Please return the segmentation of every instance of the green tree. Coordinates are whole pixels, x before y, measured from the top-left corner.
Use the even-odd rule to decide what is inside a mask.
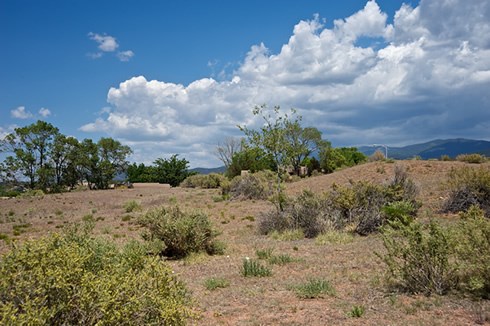
[[[302,128],[300,123],[301,117],[293,121],[287,120],[285,122],[285,129],[284,134],[286,142],[286,149],[289,160],[295,174],[299,175],[300,167],[305,159],[309,157],[313,152],[320,150],[328,145],[328,142],[322,140],[322,133],[317,128],[311,127]]]
[[[72,185],[73,181],[69,177],[69,166],[75,163],[71,158],[76,154],[74,152],[78,150],[79,145],[78,140],[73,137],[68,137],[62,134],[57,134],[54,138],[51,154],[52,165],[54,169],[55,182],[57,187],[60,187],[64,185]]]
[[[189,162],[185,158],[179,159],[178,154],[174,154],[168,159],[159,158],[154,161],[155,167],[156,178],[157,182],[162,183],[167,183],[174,187],[178,185],[189,176],[194,174],[188,171],[188,166]]]
[[[23,174],[28,180],[31,188],[47,189],[50,185],[51,181],[50,179],[53,173],[49,158],[55,136],[60,133],[58,129],[49,123],[39,120],[37,122],[27,126],[14,129],[13,133],[9,134],[2,140],[1,147],[2,151],[8,152],[12,152],[14,155],[11,160],[15,160],[15,164],[11,165],[12,168],[15,168]]]
[[[267,109],[266,105],[254,107],[253,114],[261,116],[265,123],[258,130],[250,129],[245,126],[239,126],[239,128],[246,136],[249,144],[262,150],[271,157],[277,169],[277,208],[282,211],[283,207],[282,203],[283,197],[281,186],[281,170],[285,170],[292,162],[291,152],[291,147],[286,135],[289,127],[298,125],[301,118],[296,116],[296,111],[292,108],[290,117],[288,114],[281,114],[279,106],[275,106],[272,111]]]
[[[251,147],[244,144],[241,151],[234,153],[231,163],[226,171],[226,175],[230,178],[240,175],[242,170],[250,170],[251,172],[255,172],[263,170],[269,170],[276,171],[277,167],[274,162],[271,156],[266,154],[263,149],[256,147]]]

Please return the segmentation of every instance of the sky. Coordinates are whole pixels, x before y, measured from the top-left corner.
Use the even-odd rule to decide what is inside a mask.
[[[278,1],[248,0],[126,1],[0,0],[0,137],[38,120],[44,120],[59,128],[62,133],[79,138],[113,137],[134,150],[130,160],[150,164],[157,158],[168,158],[175,153],[189,161],[191,167],[215,167],[221,165],[214,153],[216,146],[227,138],[244,136],[237,126],[260,127],[261,120],[251,114],[256,105],[280,106],[285,112],[294,107],[302,118],[302,125],[315,127],[335,146],[356,146],[374,144],[399,146],[437,139],[464,138],[490,140],[490,0],[385,0],[357,1],[286,0]]]

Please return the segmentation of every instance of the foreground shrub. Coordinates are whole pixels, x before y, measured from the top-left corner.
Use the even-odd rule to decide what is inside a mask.
[[[180,185],[181,187],[190,188],[200,188],[209,189],[220,188],[227,180],[224,175],[215,173],[211,173],[206,175],[202,174],[191,175],[184,180]]]
[[[461,220],[454,233],[456,254],[461,266],[461,275],[460,277],[463,289],[486,299],[490,299],[490,221],[484,217],[484,212],[476,206],[472,206],[467,212],[461,214]]]
[[[451,263],[450,258],[452,252],[452,248],[449,237],[449,232],[436,223],[432,221],[429,225],[425,226],[418,222],[405,225],[399,222],[396,229],[387,227],[383,235],[383,243],[386,250],[386,255],[380,256],[388,268],[388,275],[393,284],[410,293],[422,293],[427,295],[434,294],[444,294],[449,290],[455,287],[456,283],[457,269],[455,265]]]
[[[161,325],[183,325],[188,317],[193,315],[189,305],[189,297],[183,284],[175,278],[170,268],[158,258],[146,256],[146,248],[142,244],[132,243],[122,250],[117,249],[113,244],[99,239],[92,238],[85,233],[77,231],[64,235],[57,234],[37,240],[29,241],[2,257],[0,264],[0,325],[96,325],[144,325],[148,324]]]
[[[456,168],[451,170],[448,176],[448,186],[450,190],[449,197],[444,204],[442,211],[448,213],[457,213],[463,211],[467,211],[471,206],[475,205],[484,210],[486,216],[490,218],[490,169],[487,167],[474,168],[468,167],[464,167],[460,168]]]
[[[383,256],[378,254],[387,265],[389,278],[393,284],[408,292],[430,294],[443,294],[452,290],[457,290],[485,299],[490,298],[490,220],[484,217],[483,210],[474,205],[466,212],[461,214],[461,221],[445,229],[433,220],[429,225],[423,225],[417,221],[405,226],[399,220],[395,229],[391,225],[384,230],[383,241],[386,252]]]
[[[475,153],[471,154],[461,154],[456,157],[456,160],[462,162],[470,163],[474,164],[478,164],[485,163],[487,159],[486,158],[484,155],[483,155]]]
[[[182,258],[193,252],[205,251],[209,254],[220,254],[224,250],[223,245],[216,240],[217,232],[213,229],[210,221],[207,215],[202,212],[196,211],[183,211],[177,206],[173,207],[161,207],[150,211],[143,217],[139,219],[139,223],[149,229],[144,235],[145,240],[151,241],[160,240],[164,243],[164,247],[161,253],[168,257]]]

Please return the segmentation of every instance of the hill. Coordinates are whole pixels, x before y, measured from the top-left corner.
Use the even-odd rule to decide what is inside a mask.
[[[410,145],[402,147],[392,147],[388,146],[388,157],[396,159],[409,159],[419,155],[422,159],[438,159],[443,155],[447,155],[453,158],[461,154],[479,153],[490,157],[490,142],[483,140],[460,139],[435,140],[424,143]],[[372,155],[376,149],[380,149],[384,151],[384,147],[370,146],[362,146],[357,149],[366,155]]]
[[[205,174],[218,173],[222,173],[226,172],[226,170],[225,166],[219,166],[221,167],[211,168],[204,168],[196,167],[198,168],[189,169],[190,172],[196,172],[200,174]]]

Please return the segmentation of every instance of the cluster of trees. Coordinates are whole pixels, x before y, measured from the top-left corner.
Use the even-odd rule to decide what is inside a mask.
[[[189,171],[188,166],[189,162],[185,158],[179,159],[177,153],[168,159],[159,158],[154,161],[154,165],[145,166],[145,164],[141,163],[140,164],[134,163],[128,166],[127,171],[128,180],[131,182],[144,182],[142,183],[150,182],[167,183],[173,186],[178,186],[181,182],[194,173]]]
[[[73,187],[86,181],[91,189],[106,189],[117,174],[125,171],[128,165],[127,158],[132,152],[130,148],[111,138],[102,138],[97,142],[87,139],[79,141],[75,138],[64,135],[51,124],[40,120],[35,123],[24,127],[17,128],[0,141],[0,152],[10,153],[0,165],[0,179],[3,183],[12,184],[27,183],[30,189],[40,189],[46,191],[58,191],[66,187]]]
[[[272,110],[268,110],[266,106],[255,107],[253,113],[262,117],[265,123],[259,130],[250,129],[245,126],[238,127],[245,133],[245,139],[228,138],[217,146],[216,152],[218,157],[225,165],[228,177],[239,175],[242,170],[249,170],[253,172],[268,169],[275,171],[286,168],[299,176],[301,166],[306,166],[310,174],[315,170],[330,173],[341,167],[353,166],[366,161],[367,157],[354,147],[333,148],[329,141],[322,139],[322,133],[315,127],[302,127],[300,118],[293,109],[290,114],[281,114],[280,108],[276,107]]]

